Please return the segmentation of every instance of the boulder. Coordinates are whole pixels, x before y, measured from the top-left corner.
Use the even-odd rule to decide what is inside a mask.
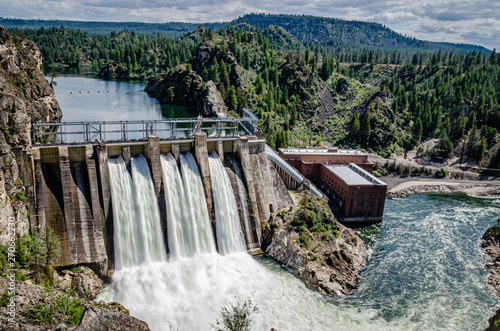
[[[79,297],[87,299],[92,300],[96,297],[100,290],[104,282],[89,268],[84,266],[80,266],[77,272],[66,270],[61,271],[65,275],[62,277],[54,273],[54,280],[58,284],[58,288],[67,291],[73,288]]]
[[[149,331],[150,329],[145,322],[128,315],[116,311],[89,306],[85,311],[80,324],[75,330],[88,331],[124,330],[133,331]]]

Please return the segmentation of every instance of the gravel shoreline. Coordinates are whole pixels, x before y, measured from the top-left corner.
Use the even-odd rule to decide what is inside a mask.
[[[427,178],[423,179],[410,177],[399,177],[388,176],[379,178],[388,184],[387,198],[402,198],[416,194],[433,193],[462,193],[473,196],[500,195],[500,180],[478,181],[471,181],[447,179],[439,179]]]

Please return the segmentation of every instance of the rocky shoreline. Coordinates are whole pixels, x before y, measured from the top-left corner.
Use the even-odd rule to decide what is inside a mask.
[[[399,184],[392,188],[388,191],[386,197],[390,199],[401,198],[417,194],[434,193],[463,193],[468,195],[477,196],[500,195],[500,186],[483,183],[464,183],[459,181],[453,182],[445,182],[437,180],[435,181],[428,181],[424,182],[420,181],[410,181]]]
[[[298,277],[303,280],[307,287],[324,295],[345,295],[350,293],[358,286],[359,280],[358,272],[365,266],[367,250],[365,243],[360,239],[355,231],[348,228],[339,223],[331,216],[336,228],[333,233],[323,232],[314,232],[314,230],[307,229],[301,234],[291,225],[295,218],[302,214],[300,210],[283,212],[271,217],[270,226],[263,248],[266,253],[278,262],[285,266]],[[304,245],[304,236],[308,242]]]
[[[481,240],[481,245],[483,246],[485,254],[486,254],[492,259],[486,265],[490,272],[487,278],[487,284],[492,288],[492,293],[499,297],[500,297],[500,231],[497,226],[492,226],[487,229]],[[494,316],[489,319],[489,325],[486,331],[500,331],[500,308]]]

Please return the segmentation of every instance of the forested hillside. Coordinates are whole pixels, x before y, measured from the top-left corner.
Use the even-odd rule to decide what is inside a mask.
[[[198,27],[199,23],[187,23],[179,22],[157,23],[129,22],[110,22],[58,20],[35,20],[6,18],[0,18],[0,25],[10,29],[38,29],[42,27],[48,29],[52,27],[63,27],[67,29],[74,29],[97,34],[108,34],[114,31],[129,30],[133,30],[139,34],[147,34],[160,35],[168,37],[176,37],[194,30]],[[217,29],[224,26],[228,23],[205,23],[205,25]]]
[[[324,46],[330,47],[336,52],[342,52],[351,51],[357,49],[365,50],[370,48],[386,51],[397,49],[409,53],[417,51],[436,51],[439,49],[456,52],[467,52],[473,50],[485,52],[490,52],[482,46],[430,42],[421,40],[410,37],[401,35],[379,23],[358,21],[352,21],[341,19],[302,15],[248,14],[234,21],[237,22],[245,22],[254,25],[258,25],[265,27],[270,25],[281,26],[297,38],[308,45],[319,43]]]
[[[432,147],[420,147],[419,152],[430,157],[446,159],[462,153],[483,166],[500,167],[500,153],[495,154],[500,126],[500,56],[495,52],[482,52],[475,49],[468,52],[424,47],[418,48],[420,41],[400,36],[391,36],[390,30],[380,26],[379,42],[360,47],[363,35],[372,40],[378,36],[362,30],[362,26],[346,25],[342,33],[344,40],[358,40],[358,44],[333,46],[327,41],[332,38],[329,30],[311,34],[301,34],[297,32],[315,28],[304,18],[302,29],[294,29],[257,22],[251,25],[247,15],[245,20],[239,20],[217,31],[210,27],[200,26],[197,30],[174,39],[157,35],[142,35],[128,29],[103,35],[64,28],[45,28],[17,31],[38,43],[44,56],[46,66],[89,66],[104,78],[139,79],[157,81],[169,70],[176,68],[175,74],[192,77],[198,74],[203,84],[214,81],[231,113],[237,115],[243,107],[248,107],[259,117],[264,136],[272,147],[295,146],[317,146],[325,142],[338,145],[357,147],[387,155],[418,148],[421,142],[433,139]],[[394,44],[408,43],[406,48],[386,47],[388,38],[393,38]],[[264,20],[268,16],[253,15]],[[302,39],[315,40],[304,43]]]

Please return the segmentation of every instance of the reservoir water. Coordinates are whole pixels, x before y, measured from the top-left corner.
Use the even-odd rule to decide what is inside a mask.
[[[479,198],[456,195],[418,195],[401,199],[387,200],[382,224],[359,230],[361,236],[367,240],[370,251],[366,268],[362,270],[360,287],[351,295],[339,298],[323,297],[307,289],[302,282],[270,258],[263,256],[253,258],[244,252],[222,256],[209,249],[199,250],[200,254],[180,254],[174,259],[162,263],[163,258],[137,266],[130,266],[126,263],[114,273],[112,285],[105,288],[98,298],[119,301],[135,316],[147,322],[153,330],[209,330],[221,308],[251,298],[259,310],[254,316],[253,330],[327,330],[483,330],[487,325],[487,320],[499,306],[499,299],[490,294],[485,279],[488,273],[484,266],[487,260],[480,246],[480,238],[489,225],[494,223],[500,212],[500,197]],[[91,120],[96,119],[131,120],[169,117],[156,102],[142,92],[142,84],[107,82],[86,77],[67,77],[57,78],[56,96],[62,107],[65,120]],[[76,85],[86,83],[85,88],[75,89]]]
[[[84,75],[64,74],[54,79],[58,83],[54,88],[56,97],[63,111],[62,121],[69,122],[80,121],[155,120],[170,118],[196,117],[182,106],[160,105],[158,101],[144,92],[145,84],[123,81],[112,81],[97,79],[90,74]]]

